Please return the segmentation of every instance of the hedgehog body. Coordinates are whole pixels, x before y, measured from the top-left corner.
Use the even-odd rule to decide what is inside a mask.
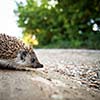
[[[1,67],[8,68],[17,68],[15,69],[19,68],[17,69],[23,68],[23,69],[27,67],[34,68],[39,68],[43,67],[42,63],[41,65],[36,56],[36,55],[31,46],[27,46],[20,40],[14,37],[8,36],[10,35],[0,34],[0,69]]]

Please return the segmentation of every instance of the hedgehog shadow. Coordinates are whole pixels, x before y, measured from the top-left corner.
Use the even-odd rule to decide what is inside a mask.
[[[33,69],[35,68],[23,68],[19,69],[21,68],[16,68],[12,66],[5,66],[1,64],[0,65],[0,70],[4,70],[8,71],[6,70],[11,71],[32,71],[36,69],[37,68]]]

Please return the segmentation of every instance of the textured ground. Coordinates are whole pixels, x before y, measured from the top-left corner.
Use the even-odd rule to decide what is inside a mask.
[[[58,49],[46,49],[48,50],[42,49],[38,49],[40,50],[35,50],[37,55],[40,60],[44,65],[44,68],[40,69],[36,69],[33,71],[23,71],[5,70],[0,69],[0,100],[100,100],[100,51],[88,50],[84,50]]]

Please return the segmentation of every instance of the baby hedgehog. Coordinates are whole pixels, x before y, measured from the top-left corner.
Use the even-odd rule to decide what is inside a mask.
[[[0,34],[0,68],[16,69],[20,69],[33,68],[41,68],[43,67],[42,63],[41,65],[37,58],[36,55],[31,46],[27,46],[20,40],[14,37],[8,36],[10,35]]]

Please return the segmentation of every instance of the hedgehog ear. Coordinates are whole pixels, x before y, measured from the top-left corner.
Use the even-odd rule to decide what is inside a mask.
[[[23,50],[20,50],[20,58],[21,60],[25,60],[26,54],[27,56],[27,51]]]
[[[27,51],[22,49],[22,50],[19,51],[20,54],[24,56],[26,56],[28,52]]]

